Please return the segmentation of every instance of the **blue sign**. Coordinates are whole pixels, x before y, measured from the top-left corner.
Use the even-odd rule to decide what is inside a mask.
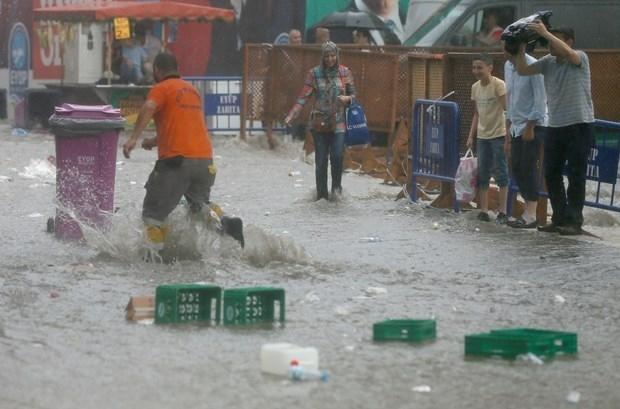
[[[597,146],[592,148],[589,154],[586,175],[587,179],[603,183],[616,184],[618,177],[618,164],[620,153],[619,149],[603,146]]]
[[[440,123],[433,123],[431,120],[424,123],[424,133],[423,137],[424,143],[424,155],[431,158],[442,159],[444,155],[444,125]]]
[[[28,88],[30,63],[30,48],[29,35],[25,26],[21,23],[16,23],[11,30],[9,40],[9,92],[11,100],[15,103],[23,99],[24,91]]]
[[[205,116],[228,115],[240,115],[240,94],[206,94],[204,101]]]

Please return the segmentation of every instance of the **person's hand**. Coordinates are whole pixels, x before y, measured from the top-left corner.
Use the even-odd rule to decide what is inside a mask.
[[[504,152],[506,156],[507,160],[508,159],[510,158],[511,146],[511,139],[509,138],[504,138]]]
[[[284,119],[284,124],[288,127],[290,127],[292,122],[292,118],[291,117],[287,115]]]
[[[142,143],[142,148],[146,150],[151,150],[152,148],[157,146],[157,137],[153,137],[151,138],[145,138]]]
[[[534,128],[530,126],[526,126],[524,130],[524,132],[522,136],[523,141],[528,142],[534,140]]]
[[[541,36],[545,36],[543,35],[548,32],[547,28],[546,27],[542,21],[538,20],[536,20],[528,24],[528,28],[534,31]]]
[[[348,104],[352,101],[352,97],[351,96],[341,95],[337,97],[340,103],[344,104],[342,105],[346,105]]]
[[[134,149],[136,145],[136,141],[132,139],[130,139],[124,144],[123,145],[123,153],[125,157],[125,158],[129,159],[130,157],[130,152]]]
[[[473,143],[474,141],[472,136],[469,136],[467,140],[466,145],[467,149],[473,149]]]

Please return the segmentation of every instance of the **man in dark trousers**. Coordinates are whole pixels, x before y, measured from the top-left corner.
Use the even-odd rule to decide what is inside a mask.
[[[555,28],[549,31],[541,21],[529,23],[529,27],[549,42],[550,53],[530,65],[526,62],[525,51],[525,43],[521,44],[516,60],[517,71],[521,75],[543,74],[548,104],[548,133],[545,143],[545,175],[549,197],[553,211],[552,223],[538,229],[544,232],[558,232],[564,235],[577,235],[582,233],[583,215],[582,213],[585,199],[586,175],[588,156],[594,140],[593,131],[594,115],[591,88],[589,60],[585,52],[573,49],[575,38],[573,28]],[[564,187],[563,172],[566,164],[568,180],[568,189]]]

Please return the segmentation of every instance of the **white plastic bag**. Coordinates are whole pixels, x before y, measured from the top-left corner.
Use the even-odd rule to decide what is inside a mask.
[[[470,148],[460,160],[460,163],[457,169],[455,177],[455,191],[457,200],[463,202],[470,202],[475,199],[477,180],[477,173],[478,169],[477,162],[477,158],[473,156],[473,153]]]

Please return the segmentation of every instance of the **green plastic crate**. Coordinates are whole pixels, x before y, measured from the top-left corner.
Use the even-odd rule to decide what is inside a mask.
[[[492,330],[491,333],[496,334],[514,337],[515,336],[525,337],[548,336],[552,337],[555,350],[555,354],[564,354],[568,355],[577,354],[578,350],[578,338],[576,333],[538,329],[528,328],[508,328],[510,329]]]
[[[436,340],[436,324],[435,320],[396,319],[394,320],[387,320],[373,324],[373,341],[397,341],[418,342]]]
[[[535,335],[529,335],[492,332],[488,333],[474,334],[465,336],[465,355],[476,356],[499,356],[504,358],[513,359],[519,355],[531,353],[537,356],[554,357],[556,352],[555,339],[553,336],[545,334]]]
[[[161,285],[156,288],[155,305],[155,323],[184,323],[200,321],[214,321],[219,323],[221,319],[221,309],[222,291],[221,287],[212,285],[192,284],[169,284],[167,285]]]
[[[276,321],[276,310],[279,309],[279,321],[285,322],[285,293],[284,289],[267,287],[255,287],[251,288],[228,289],[224,291],[224,325],[238,325],[271,322]]]

